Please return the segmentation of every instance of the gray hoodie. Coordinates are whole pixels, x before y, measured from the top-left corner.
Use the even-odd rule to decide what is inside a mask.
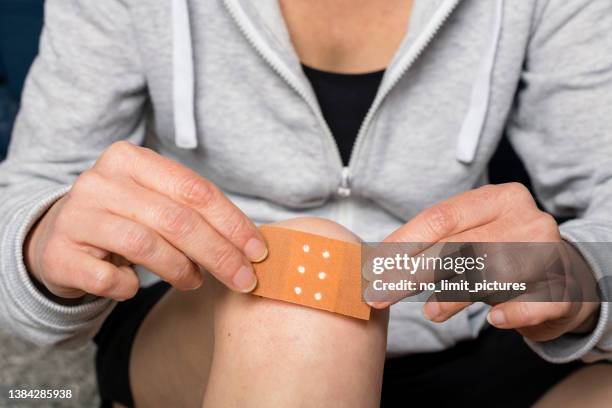
[[[580,242],[612,242],[612,3],[608,0],[416,0],[410,29],[385,74],[377,96],[361,128],[348,166],[344,168],[336,145],[294,51],[276,0],[48,0],[40,53],[29,75],[8,159],[0,165],[0,323],[25,338],[40,344],[79,344],[91,337],[114,306],[112,301],[102,298],[76,307],[61,306],[44,297],[31,282],[23,262],[23,241],[33,223],[110,144],[123,138],[147,146],[190,167],[219,186],[257,224],[309,214],[336,220],[369,242],[380,240],[426,207],[487,182],[486,166],[504,131],[528,166],[538,196],[550,213],[577,218],[560,226],[563,237],[579,246],[597,277],[612,275],[612,254],[581,247]],[[391,308],[388,350],[390,355],[442,350],[464,339],[475,338],[485,324],[486,306],[477,303],[443,324],[428,323],[422,316],[419,303],[401,303]],[[612,329],[608,303],[603,303],[596,330],[584,336],[564,336],[548,343],[529,343],[544,358],[556,362],[610,357],[612,350]]]

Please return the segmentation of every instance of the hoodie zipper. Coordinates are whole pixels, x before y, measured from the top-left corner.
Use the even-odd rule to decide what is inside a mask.
[[[335,163],[338,167],[343,169],[343,164],[339,148],[327,123],[324,118],[317,101],[313,99],[301,85],[299,79],[297,79],[286,65],[276,57],[274,52],[268,48],[264,40],[262,40],[254,27],[253,27],[245,13],[238,4],[236,0],[225,0],[224,3],[230,14],[247,40],[258,53],[291,88],[305,100],[314,113],[325,135],[325,142],[334,153]]]
[[[236,0],[224,0],[225,6],[247,40],[260,55],[275,71],[287,83],[306,101],[313,111],[324,132],[326,142],[335,153],[335,161],[340,171],[341,180],[335,195],[344,198],[350,197],[352,190],[352,184],[353,170],[363,147],[371,123],[382,101],[419,57],[436,35],[455,9],[461,0],[446,0],[435,13],[430,22],[418,39],[414,48],[400,61],[398,69],[392,75],[386,75],[382,85],[372,105],[369,109],[361,125],[353,147],[352,147],[348,166],[344,166],[338,145],[329,127],[324,118],[317,101],[313,101],[309,94],[304,90],[299,81],[286,66],[283,62],[278,59],[272,50],[268,49],[265,42],[261,38]]]
[[[362,149],[370,125],[377,111],[386,95],[393,89],[405,74],[421,55],[437,34],[456,8],[461,0],[447,0],[439,8],[417,40],[417,44],[409,52],[399,63],[399,67],[384,80],[374,101],[368,111],[361,125],[355,142],[352,148],[348,165],[343,172],[343,177],[346,172],[346,186],[342,187],[348,190],[350,195],[352,171],[357,161]]]

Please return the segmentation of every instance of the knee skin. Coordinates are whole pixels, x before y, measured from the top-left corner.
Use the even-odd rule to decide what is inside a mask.
[[[297,305],[232,292],[207,274],[203,286],[199,291],[183,292],[172,290],[157,304],[144,321],[135,340],[130,366],[130,376],[136,403],[140,406],[200,406],[204,397],[204,407],[276,406],[357,407],[378,406],[386,344],[387,312],[373,311],[371,319],[367,322]],[[316,218],[300,218],[281,222],[276,225],[357,243],[359,238],[335,222]]]
[[[373,406],[377,404],[386,343],[386,312],[374,311],[371,320],[366,322],[323,311],[272,300],[234,294],[216,285],[220,291],[215,308],[215,348],[215,359],[209,387],[211,392],[215,381],[215,364],[223,365],[226,379],[228,367],[234,367],[232,374],[235,380],[246,386],[253,397],[259,397],[256,390],[267,389],[284,398],[305,399],[300,402],[293,400],[293,403],[305,403],[315,406],[341,406],[344,400],[348,406]],[[330,221],[317,218],[300,218],[277,223],[282,227],[314,233],[349,242],[359,242],[359,238],[343,227]],[[288,401],[272,401],[259,401],[264,405],[282,402],[294,405]],[[355,389],[356,385],[368,390],[362,396]],[[350,395],[355,396],[355,402],[349,403]],[[317,404],[312,398],[321,397]],[[372,404],[365,403],[370,397]],[[264,398],[273,397],[265,394]]]

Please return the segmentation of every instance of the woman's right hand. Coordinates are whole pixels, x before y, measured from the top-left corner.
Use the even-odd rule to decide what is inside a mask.
[[[116,142],[103,154],[93,168],[81,174],[68,194],[54,204],[31,231],[25,246],[26,264],[30,273],[54,295],[63,298],[78,298],[87,293],[118,300],[125,300],[135,295],[139,286],[138,278],[130,264],[142,265],[180,290],[196,289],[203,283],[200,266],[214,275],[229,288],[242,292],[251,292],[257,284],[251,263],[263,260],[267,255],[265,241],[251,221],[214,185],[193,171],[150,150],[124,142]]]

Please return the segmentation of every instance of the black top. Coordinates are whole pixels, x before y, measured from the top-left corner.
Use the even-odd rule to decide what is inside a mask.
[[[352,148],[361,125],[369,109],[373,102],[385,70],[362,74],[344,74],[322,71],[303,65],[304,72],[309,80],[316,95],[324,117],[337,143],[344,165],[348,164]]]

